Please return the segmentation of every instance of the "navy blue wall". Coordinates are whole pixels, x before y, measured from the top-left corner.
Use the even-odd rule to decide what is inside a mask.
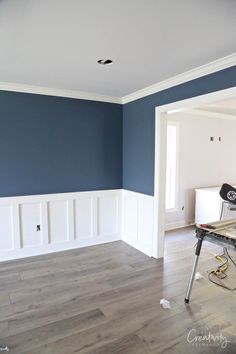
[[[155,134],[155,107],[184,99],[231,87],[236,86],[236,66],[232,67],[174,87],[132,102],[123,106],[123,188],[125,189],[150,195],[154,195],[154,156]]]
[[[8,92],[0,92],[0,197],[10,196],[78,191],[122,188],[122,105],[115,104],[38,95]]]
[[[1,91],[0,96],[0,197],[9,196],[66,192],[92,190],[122,188],[122,105],[115,104],[38,95],[8,92]],[[132,102],[123,106],[123,188],[146,194],[153,195],[154,189],[154,155],[155,133],[155,107],[160,105],[235,86],[236,82],[236,66],[186,83]]]

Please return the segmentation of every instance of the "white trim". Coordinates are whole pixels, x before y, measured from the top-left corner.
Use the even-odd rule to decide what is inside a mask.
[[[167,123],[167,125],[171,125],[176,127],[176,160],[175,187],[175,206],[172,208],[166,208],[166,212],[169,213],[178,211],[178,206],[179,188],[178,190],[179,182],[179,164],[180,152],[179,154],[180,148],[180,122],[168,120]]]
[[[236,65],[236,53],[233,54],[214,61],[196,68],[175,76],[166,80],[160,82],[137,91],[131,94],[127,95],[122,98],[122,103],[124,104],[141,98],[150,95],[181,84],[198,78],[230,67]]]
[[[180,221],[173,222],[171,223],[167,223],[165,226],[165,231],[169,231],[178,229],[183,228],[190,226],[194,226],[195,224],[194,220],[190,221],[189,222],[184,220],[180,220]]]
[[[5,91],[18,92],[36,94],[42,95],[46,95],[60,97],[64,97],[78,99],[97,101],[102,102],[122,104],[122,98],[111,96],[102,95],[94,93],[91,93],[73,90],[67,90],[50,88],[30,85],[13,83],[5,82],[0,82],[0,90]]]
[[[199,96],[193,97],[179,101],[174,102],[156,107],[156,112],[168,113],[169,114],[173,112],[178,112],[190,109],[194,109],[204,105],[214,103],[220,100],[235,98],[236,96],[236,87],[232,87],[227,89],[216,91],[206,94],[201,95]]]
[[[19,92],[35,94],[54,96],[59,97],[66,97],[70,98],[88,100],[114,103],[121,104],[125,104],[147,96],[181,84],[215,72],[228,68],[232,66],[236,65],[236,53],[216,60],[209,63],[188,71],[172,77],[168,79],[142,89],[122,97],[110,96],[73,90],[58,89],[46,87],[36,86],[24,84],[5,82],[0,82],[0,90],[5,91]]]
[[[165,221],[165,195],[166,161],[166,146],[167,112],[174,111],[179,111],[189,109],[213,103],[217,101],[231,98],[236,96],[236,87],[227,89],[206,94],[180,101],[175,102],[165,105],[156,107],[155,124],[155,165],[154,188],[154,216],[153,225],[154,229],[153,246],[153,257],[158,258],[164,256],[164,243]]]
[[[58,201],[66,199],[67,200],[74,200],[77,196],[85,198],[87,197],[94,196],[98,197],[102,195],[120,193],[121,189],[110,189],[106,190],[101,190],[74,192],[56,193],[48,194],[26,195],[20,196],[4,197],[0,197],[0,206],[8,203],[13,204],[21,204],[22,202],[26,203],[39,202]]]
[[[229,114],[217,112],[209,111],[201,109],[195,109],[197,108],[188,110],[188,113],[200,116],[216,119],[232,120],[236,120],[236,115]]]

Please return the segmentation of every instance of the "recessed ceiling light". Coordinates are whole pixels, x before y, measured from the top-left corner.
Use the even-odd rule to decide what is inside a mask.
[[[105,65],[109,65],[113,64],[113,61],[110,59],[101,59],[97,61],[99,63],[97,64]]]

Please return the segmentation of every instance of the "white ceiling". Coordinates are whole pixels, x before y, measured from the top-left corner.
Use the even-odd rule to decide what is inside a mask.
[[[201,107],[200,106],[200,110],[208,112],[217,113],[223,114],[231,116],[235,116],[236,119],[236,98],[233,98],[231,99],[219,101],[213,104],[208,105]]]
[[[92,93],[121,97],[143,88],[233,53],[236,51],[236,0],[86,0],[0,0],[0,82],[6,82],[69,90],[76,90]],[[97,64],[97,60],[109,58],[114,60],[114,64],[106,67]]]

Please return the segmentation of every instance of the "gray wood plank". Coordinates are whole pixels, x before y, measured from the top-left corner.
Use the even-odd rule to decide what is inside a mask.
[[[195,328],[199,333],[208,327],[216,334],[221,332],[231,341],[223,353],[234,353],[236,344],[235,293],[220,288],[210,283],[207,278],[207,270],[212,269],[218,265],[213,258],[212,253],[222,253],[221,248],[205,242],[198,269],[204,276],[199,282],[195,282],[190,305],[184,305],[184,296],[193,260],[195,239],[193,229],[188,228],[170,232],[166,236],[166,255],[164,259],[155,260],[148,257],[120,241],[102,245],[19,260],[0,263],[0,345],[10,345],[10,353],[21,354],[69,354],[76,353],[103,354],[175,353],[221,353],[220,348],[191,346],[187,341],[188,330]],[[235,267],[229,266],[227,284],[236,285]],[[158,302],[164,297],[171,301],[172,309],[164,310]]]

